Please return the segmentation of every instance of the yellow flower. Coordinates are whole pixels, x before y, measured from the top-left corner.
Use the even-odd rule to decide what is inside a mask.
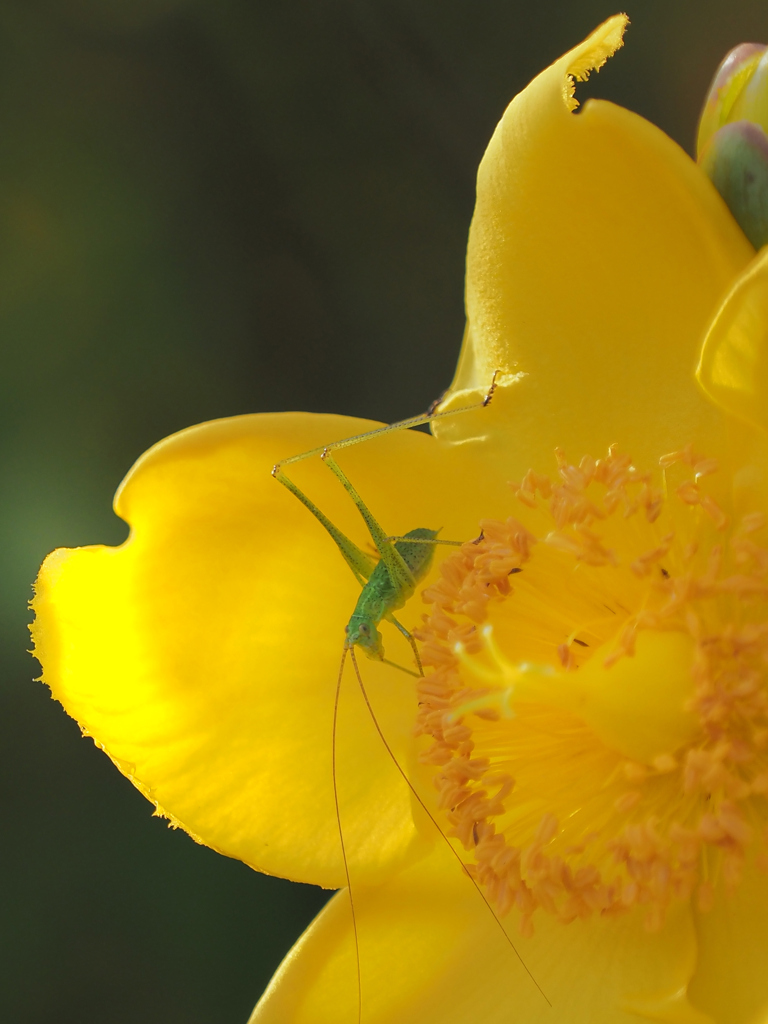
[[[466,337],[447,409],[482,398],[495,371],[501,382],[491,406],[435,423],[435,437],[401,432],[343,451],[343,466],[388,532],[440,526],[446,538],[484,537],[438,562],[424,593],[428,612],[418,631],[427,675],[416,682],[376,661],[361,664],[367,692],[392,752],[444,834],[439,835],[385,750],[353,679],[342,690],[338,732],[338,797],[357,920],[364,1021],[604,1024],[649,1020],[681,1024],[756,1024],[768,1015],[766,828],[768,824],[768,538],[765,533],[768,406],[768,255],[757,256],[702,170],[652,124],[608,102],[590,102],[577,113],[573,86],[619,47],[626,19],[618,15],[542,74],[508,107],[481,164],[468,252]],[[273,462],[371,426],[341,417],[288,414],[242,417],[200,425],[161,442],[138,461],[117,494],[115,510],[132,525],[125,545],[53,552],[37,585],[35,647],[53,694],[159,810],[195,838],[260,870],[331,887],[344,885],[331,773],[331,721],[343,630],[359,589],[323,529],[269,474]],[[332,900],[283,964],[251,1019],[259,1024],[357,1020],[356,952],[347,892]],[[297,481],[343,531],[361,538],[360,518],[328,469],[314,460],[295,467]],[[389,656],[406,663],[409,649],[393,630],[385,639]],[[401,614],[414,627],[422,607],[415,598]],[[503,919],[522,963],[497,927]],[[478,885],[456,863],[459,852]]]

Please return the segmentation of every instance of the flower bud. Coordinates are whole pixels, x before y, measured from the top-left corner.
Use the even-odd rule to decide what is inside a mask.
[[[734,106],[752,77],[758,64],[768,49],[761,44],[743,43],[731,50],[722,61],[712,81],[699,122],[697,141],[697,157],[700,158],[705,147],[717,130],[727,123],[745,115],[741,113],[731,116]]]
[[[757,249],[768,243],[768,112],[768,47],[750,43],[738,46],[727,55],[714,77],[700,120],[697,143],[697,157],[702,168],[712,181],[747,237]]]

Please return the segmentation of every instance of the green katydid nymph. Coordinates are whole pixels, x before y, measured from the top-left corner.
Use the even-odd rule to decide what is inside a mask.
[[[444,412],[436,411],[434,405],[427,413],[301,453],[281,461],[273,467],[272,475],[304,505],[328,532],[361,587],[361,593],[347,624],[334,702],[332,746],[333,788],[342,859],[350,896],[355,946],[359,950],[352,888],[339,807],[336,771],[336,745],[339,698],[346,657],[350,655],[359,687],[380,740],[415,799],[445,841],[499,926],[518,959],[519,954],[475,879],[467,872],[463,862],[396,758],[382,730],[368,696],[354,651],[359,647],[368,657],[388,664],[414,676],[424,675],[415,638],[393,614],[409,600],[428,573],[437,544],[461,546],[465,541],[438,538],[439,529],[418,527],[401,536],[388,536],[333,456],[336,451],[393,431],[417,426],[445,416],[451,416],[487,406],[497,386],[495,373],[489,389],[482,403]],[[359,511],[380,557],[378,563],[334,525],[312,500],[285,474],[283,467],[318,456],[338,479]],[[395,626],[411,646],[417,672],[386,659],[379,626],[383,619]],[[362,1019],[362,988],[358,953],[357,957],[358,1021]],[[545,999],[549,1003],[536,980],[530,977]]]
[[[419,527],[399,537],[388,537],[333,456],[334,452],[383,434],[428,423],[440,417],[457,415],[479,407],[474,405],[444,412],[433,411],[314,449],[281,461],[273,467],[272,475],[292,492],[318,520],[331,536],[362,589],[354,610],[346,627],[345,653],[359,646],[368,657],[391,664],[384,656],[383,642],[378,627],[382,619],[391,622],[411,645],[419,675],[423,675],[417,647],[413,635],[394,617],[394,612],[403,606],[430,570],[435,544],[459,546],[464,542],[438,539],[439,530]],[[311,499],[294,484],[283,471],[283,467],[316,456],[320,457],[339,480],[360,512],[380,557],[378,564],[336,527]],[[496,373],[489,389],[479,408],[490,404],[496,386]]]

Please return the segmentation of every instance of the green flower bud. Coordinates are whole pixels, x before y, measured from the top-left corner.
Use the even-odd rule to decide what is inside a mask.
[[[731,116],[733,108],[768,49],[763,45],[752,43],[743,43],[731,50],[721,63],[712,81],[699,122],[697,141],[697,158],[700,159],[703,151],[713,135],[728,122],[747,116],[741,113]]]
[[[729,53],[720,66],[712,82],[700,120],[697,142],[697,157],[702,168],[711,179],[749,240],[757,249],[768,243],[768,123],[768,47],[756,44],[741,44]]]

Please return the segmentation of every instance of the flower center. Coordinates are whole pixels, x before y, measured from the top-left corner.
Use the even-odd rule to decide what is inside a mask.
[[[708,489],[717,466],[687,450],[662,457],[659,482],[612,449],[604,460],[585,458],[575,467],[558,451],[559,480],[530,473],[515,488],[517,517],[483,522],[481,540],[465,545],[441,565],[441,579],[423,594],[432,609],[419,633],[427,674],[420,685],[418,730],[432,739],[423,759],[434,767],[439,806],[447,817],[446,831],[474,853],[472,871],[501,915],[516,906],[526,932],[539,907],[564,921],[646,905],[648,927],[660,927],[670,902],[696,894],[703,909],[711,903],[714,884],[737,885],[747,856],[766,862],[768,768],[768,550],[755,540],[766,521],[756,513],[732,525]]]
[[[689,708],[695,693],[692,675],[695,646],[689,635],[678,633],[644,633],[638,636],[634,655],[616,660],[610,643],[594,651],[578,671],[554,670],[551,665],[513,664],[496,648],[491,625],[483,627],[484,651],[495,664],[492,670],[475,655],[467,655],[464,644],[458,642],[454,649],[466,674],[492,686],[490,693],[475,699],[475,709],[489,707],[491,692],[510,716],[513,704],[538,704],[571,712],[588,725],[606,745],[624,756],[650,765],[694,739],[699,729],[698,719]],[[458,711],[472,710],[466,706]]]

